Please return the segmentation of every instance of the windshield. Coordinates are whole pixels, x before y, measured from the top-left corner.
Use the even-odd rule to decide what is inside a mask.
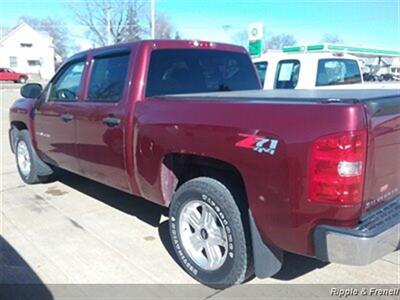
[[[358,64],[357,60],[345,59],[321,59],[318,63],[318,69],[316,85],[321,86],[347,84],[361,83],[361,75]]]
[[[245,90],[249,90],[260,89],[260,83],[250,58],[246,54],[226,51],[212,50],[184,49],[160,49],[152,52],[150,61],[146,92],[147,97],[160,95],[177,94]]]

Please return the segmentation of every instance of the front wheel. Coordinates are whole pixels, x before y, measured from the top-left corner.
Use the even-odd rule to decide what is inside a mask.
[[[177,190],[170,207],[170,234],[175,251],[183,268],[193,277],[204,284],[214,288],[224,288],[243,282],[246,278],[252,261],[249,239],[246,233],[245,226],[238,207],[232,194],[222,182],[206,177],[200,177],[186,182]]]
[[[36,183],[45,182],[48,178],[48,176],[40,176],[39,168],[38,164],[40,159],[37,155],[32,145],[31,139],[28,130],[21,130],[16,134],[15,139],[15,151],[17,166],[18,171],[21,178],[25,183],[32,184]]]

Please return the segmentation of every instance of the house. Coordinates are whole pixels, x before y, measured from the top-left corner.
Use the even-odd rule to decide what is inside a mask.
[[[50,79],[55,71],[55,53],[52,38],[45,32],[35,30],[26,23],[22,22],[7,34],[1,37],[0,38],[0,67],[10,68],[18,72],[30,74],[36,74],[43,79]]]

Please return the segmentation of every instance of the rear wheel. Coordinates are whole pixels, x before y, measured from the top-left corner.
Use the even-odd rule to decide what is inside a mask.
[[[25,77],[20,77],[17,82],[23,84],[27,82],[25,81],[27,81]]]
[[[251,251],[244,223],[241,217],[240,211],[231,192],[219,181],[206,177],[200,177],[186,182],[177,190],[170,207],[170,233],[175,251],[183,268],[193,277],[204,284],[216,288],[223,288],[243,282],[246,278],[251,264]]]

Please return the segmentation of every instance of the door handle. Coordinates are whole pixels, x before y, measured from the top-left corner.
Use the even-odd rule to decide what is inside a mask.
[[[68,122],[72,120],[73,120],[74,116],[70,114],[63,114],[60,116],[64,122]]]
[[[120,123],[121,122],[119,118],[111,117],[107,117],[103,119],[103,123],[108,126],[111,127],[118,126]]]

